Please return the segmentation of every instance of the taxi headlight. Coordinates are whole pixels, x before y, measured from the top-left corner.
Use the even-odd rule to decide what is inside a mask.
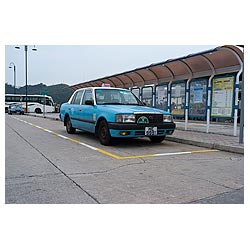
[[[117,115],[116,116],[116,122],[119,123],[135,123],[135,115],[133,114],[119,114]]]
[[[170,115],[164,115],[163,118],[163,122],[172,122],[173,120],[172,115],[168,114]]]

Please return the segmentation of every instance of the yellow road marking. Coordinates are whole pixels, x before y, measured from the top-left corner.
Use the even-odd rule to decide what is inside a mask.
[[[94,147],[82,142],[77,140],[60,134],[56,132],[52,131],[48,129],[43,128],[39,126],[23,120],[19,118],[15,117],[13,117],[13,118],[23,122],[32,126],[40,129],[51,134],[53,134],[61,138],[68,140],[86,147],[103,154],[118,160],[132,159],[141,158],[156,157],[163,156],[167,156],[180,155],[196,153],[201,153],[216,152],[220,150],[211,149],[199,150],[188,151],[180,152],[165,153],[153,154],[125,156],[120,156],[98,148]]]
[[[97,149],[97,152],[99,152],[103,154],[111,157],[119,160],[123,159],[124,158],[117,155],[111,153],[107,151],[101,149]]]
[[[194,150],[190,152],[195,153],[201,153],[212,152],[216,152],[220,150],[213,149],[209,149],[207,150]]]

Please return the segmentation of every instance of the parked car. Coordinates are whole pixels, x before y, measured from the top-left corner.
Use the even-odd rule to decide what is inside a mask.
[[[19,104],[11,104],[10,106],[9,104],[8,110],[8,114],[12,114],[14,113],[19,114],[21,114],[19,115],[24,114],[24,108]]]
[[[79,89],[74,92],[67,103],[62,104],[60,111],[60,118],[64,123],[69,134],[75,133],[76,129],[87,131],[96,134],[99,138],[101,144],[106,145],[111,145],[114,138],[143,137],[149,137],[151,141],[159,143],[163,141],[167,135],[173,134],[176,126],[172,119],[172,115],[165,111],[145,106],[132,92],[126,89],[107,87],[91,87],[89,88]]]

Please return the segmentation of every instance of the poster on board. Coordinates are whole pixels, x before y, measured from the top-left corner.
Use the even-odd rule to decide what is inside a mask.
[[[189,116],[192,117],[205,117],[206,113],[206,107],[207,91],[207,87],[208,79],[206,78],[202,78],[204,79],[195,79],[191,81],[190,86],[190,95],[189,112]]]
[[[234,82],[234,76],[230,76],[232,77],[227,77],[217,78],[213,80],[212,97],[212,103],[211,116],[214,117],[232,117],[233,98]]]
[[[195,86],[193,90],[193,103],[195,104],[204,102],[203,101],[203,86]]]

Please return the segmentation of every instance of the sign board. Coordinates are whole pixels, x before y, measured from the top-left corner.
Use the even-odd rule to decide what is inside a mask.
[[[46,91],[41,91],[41,95],[48,95],[48,92]]]
[[[193,103],[195,104],[204,102],[203,101],[203,86],[195,86],[193,92]]]
[[[230,76],[232,77],[228,77],[218,78],[213,80],[212,97],[212,103],[211,116],[214,117],[232,117],[233,98],[234,82],[234,76]]]
[[[102,83],[102,87],[110,87],[112,86],[108,83]]]
[[[185,83],[183,82],[181,83],[176,83],[172,84],[171,91],[171,113],[174,115],[184,116],[185,97]]]
[[[201,79],[194,79],[190,84],[190,91],[189,110],[189,115],[192,117],[205,117],[206,113],[206,108],[207,88],[207,79],[205,78]]]

